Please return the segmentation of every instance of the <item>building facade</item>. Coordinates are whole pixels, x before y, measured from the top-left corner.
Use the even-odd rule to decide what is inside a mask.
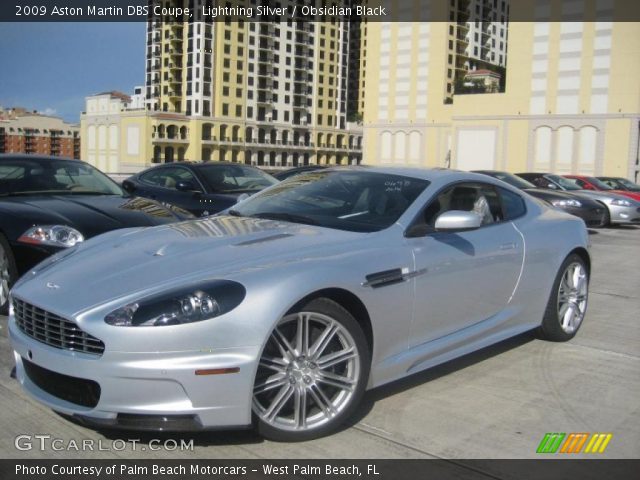
[[[183,159],[223,160],[275,167],[311,164],[353,164],[361,161],[361,132],[356,123],[347,121],[347,105],[349,93],[350,39],[350,24],[332,19],[323,22],[281,21],[198,21],[196,17],[182,23],[169,23],[150,18],[147,31],[146,95],[152,122],[153,151],[150,158],[155,164]],[[268,2],[226,2],[229,8],[247,8]],[[215,4],[206,0],[191,0],[188,5],[197,9]]]
[[[5,110],[0,118],[0,153],[13,153],[47,155],[79,159],[81,146],[79,126],[67,123],[60,118],[43,115],[33,112],[29,112],[21,108]]]
[[[368,34],[364,127],[365,131],[364,163],[372,164],[408,164],[457,168],[462,170],[497,169],[519,172],[529,170],[565,173],[623,176],[637,180],[639,175],[640,91],[638,84],[640,63],[640,22],[613,22],[607,19],[624,15],[612,8],[626,8],[621,2],[574,0],[560,2],[523,0],[511,4],[511,15],[518,8],[518,18],[533,18],[535,22],[514,22],[509,24],[505,91],[500,93],[453,96],[450,103],[442,102],[442,88],[448,84],[450,22],[418,23],[369,23]],[[584,16],[599,21],[579,21]],[[555,21],[567,17],[572,21]]]

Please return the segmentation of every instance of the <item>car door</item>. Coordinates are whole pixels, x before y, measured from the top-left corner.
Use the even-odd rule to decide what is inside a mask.
[[[458,183],[443,190],[424,209],[418,221],[424,221],[431,229],[431,234],[411,240],[415,262],[415,296],[414,317],[411,330],[410,345],[415,346],[440,338],[492,318],[504,310],[514,292],[522,268],[524,249],[523,239],[508,218],[514,216],[513,209],[507,210],[500,192],[504,192],[513,200],[521,204],[520,212],[524,214],[524,203],[521,197],[513,192],[482,183]],[[476,230],[455,232],[438,232],[434,230],[435,221],[440,214],[450,210],[474,211],[483,217],[482,226]]]

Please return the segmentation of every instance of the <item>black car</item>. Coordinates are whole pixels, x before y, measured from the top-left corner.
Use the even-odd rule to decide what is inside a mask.
[[[275,173],[273,175],[277,180],[282,181],[286,179],[299,174],[318,170],[323,169],[328,167],[325,165],[308,165],[306,166],[296,167]]]
[[[6,311],[9,289],[18,277],[49,256],[95,235],[119,228],[158,225],[194,217],[188,212],[175,208],[170,208],[149,200],[129,196],[115,182],[95,168],[82,161],[43,156],[4,154],[0,156],[0,311]]]
[[[563,191],[549,190],[538,188],[533,184],[521,177],[507,172],[482,170],[476,172],[496,178],[524,191],[530,195],[566,212],[582,218],[585,223],[588,227],[602,227],[606,225],[606,207],[597,201]]]
[[[616,190],[623,190],[633,192],[640,192],[640,185],[629,180],[625,178],[617,177],[596,177],[600,180],[606,184],[610,187]]]
[[[177,162],[153,167],[126,179],[123,183],[123,188],[130,193],[180,207],[198,216],[208,216],[233,206],[243,194],[251,195],[278,182],[275,178],[255,167],[235,163],[217,162]]]

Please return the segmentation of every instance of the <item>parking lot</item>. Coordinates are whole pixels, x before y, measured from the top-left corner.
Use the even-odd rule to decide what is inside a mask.
[[[573,341],[563,344],[549,343],[524,335],[393,384],[369,392],[357,416],[349,427],[330,437],[302,444],[280,444],[262,440],[251,431],[212,432],[182,437],[174,435],[144,435],[134,432],[97,432],[70,422],[28,398],[10,376],[13,360],[7,336],[6,317],[0,317],[0,455],[5,458],[310,458],[535,458],[537,447],[546,432],[611,432],[613,436],[603,458],[640,458],[640,313],[640,227],[620,227],[594,231],[591,236],[592,244],[593,271],[588,312],[583,327]],[[87,439],[101,440],[101,448],[110,448],[113,439],[142,439],[141,443],[127,443],[124,449],[98,451],[56,450],[17,450],[13,440],[20,435],[49,435],[63,440],[58,446]],[[152,450],[150,440],[157,439],[194,439],[194,450],[174,451]]]

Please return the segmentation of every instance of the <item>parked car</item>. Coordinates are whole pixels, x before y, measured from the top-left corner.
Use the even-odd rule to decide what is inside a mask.
[[[568,213],[582,218],[585,223],[588,227],[600,227],[605,226],[606,205],[591,199],[577,196],[569,192],[548,190],[537,188],[529,182],[513,174],[507,172],[482,170],[476,172],[496,178],[524,191],[530,195]]]
[[[603,191],[617,194],[631,198],[636,201],[640,201],[640,192],[635,192],[622,189],[615,189],[595,177],[572,175],[564,175],[564,177],[572,181],[582,189],[596,191]]]
[[[618,190],[624,190],[634,192],[640,192],[640,185],[629,180],[625,178],[619,177],[596,177],[600,180],[611,187]]]
[[[323,169],[328,167],[324,165],[309,165],[305,166],[296,167],[281,171],[272,175],[280,181],[282,181],[295,175]]]
[[[149,200],[129,196],[114,182],[95,168],[83,162],[55,157],[11,154],[2,154],[0,158],[0,311],[7,311],[9,290],[18,277],[49,256],[103,232],[125,227],[151,226],[194,217],[189,213],[175,208],[171,209]]]
[[[198,216],[205,216],[217,213],[237,203],[238,199],[255,193],[266,187],[276,184],[277,179],[255,167],[234,163],[218,162],[178,162],[149,168],[123,181],[123,188],[131,193],[167,204],[175,205]]]
[[[640,203],[634,200],[618,194],[602,191],[584,190],[570,180],[561,176],[547,173],[519,173],[518,176],[536,185],[536,187],[550,189],[557,191],[567,191],[585,198],[590,198],[604,204],[607,208],[605,216],[605,225],[614,224],[631,224],[640,223]]]
[[[535,328],[546,340],[567,341],[581,328],[587,306],[590,265],[587,230],[582,220],[542,204],[505,183],[483,175],[436,169],[382,168],[340,168],[300,175],[252,196],[224,214],[159,228],[108,233],[82,244],[67,255],[37,269],[15,285],[8,330],[17,365],[17,378],[30,396],[54,410],[99,427],[178,430],[249,426],[254,419],[262,436],[277,440],[305,440],[332,432],[351,416],[365,391]],[[63,327],[61,334],[42,336],[41,325]]]

